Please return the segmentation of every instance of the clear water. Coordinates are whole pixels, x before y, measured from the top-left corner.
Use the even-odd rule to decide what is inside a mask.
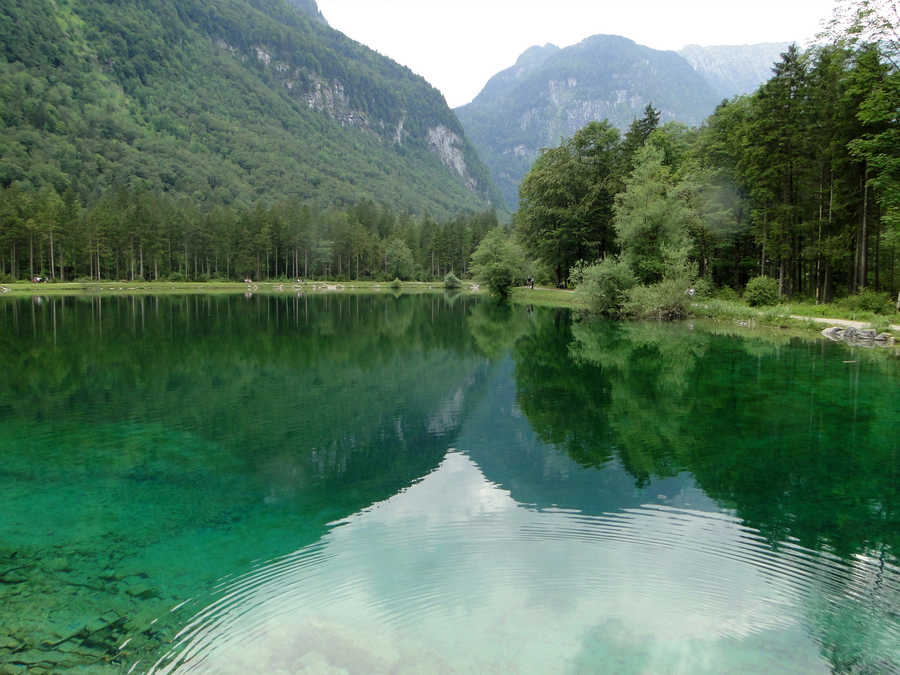
[[[58,298],[0,303],[0,672],[418,673],[427,672],[619,673],[900,672],[899,508],[900,367],[895,356],[830,344],[680,325],[578,323],[565,312],[506,308],[464,297],[318,297]]]

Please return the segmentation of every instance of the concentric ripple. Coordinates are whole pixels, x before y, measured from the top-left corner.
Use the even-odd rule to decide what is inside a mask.
[[[536,510],[518,505],[506,490],[489,482],[474,462],[461,452],[449,451],[438,469],[410,488],[339,523],[317,544],[268,562],[222,585],[213,601],[187,621],[168,651],[150,672],[585,672],[602,664],[619,672],[828,672],[833,667],[833,645],[845,644],[842,631],[855,632],[860,653],[846,655],[860,671],[887,672],[898,670],[900,571],[892,564],[863,556],[849,562],[790,543],[773,548],[757,533],[729,515],[652,505],[592,517],[572,510]]]

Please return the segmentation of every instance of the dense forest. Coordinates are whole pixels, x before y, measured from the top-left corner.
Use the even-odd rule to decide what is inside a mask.
[[[897,293],[900,283],[900,84],[896,23],[865,12],[870,3],[856,3],[851,29],[842,31],[831,44],[803,51],[792,45],[774,66],[772,78],[751,95],[725,100],[698,130],[672,123],[659,126],[659,113],[650,105],[622,137],[609,123],[592,122],[560,146],[543,152],[521,185],[517,230],[529,253],[543,262],[547,279],[590,286],[601,313],[617,314],[629,298],[663,305],[676,289],[728,286],[739,291],[754,277],[774,278],[780,296],[810,298],[824,303],[839,295],[867,290]]]
[[[487,231],[498,226],[495,211],[458,216],[439,223],[431,218],[397,214],[388,205],[365,201],[346,209],[321,209],[296,199],[244,208],[217,206],[207,210],[188,198],[175,199],[164,194],[120,188],[107,191],[90,204],[84,206],[71,188],[60,196],[50,187],[35,191],[12,187],[3,191],[0,201],[0,222],[6,224],[0,235],[5,245],[0,251],[0,281],[40,276],[59,281],[83,279],[179,280],[307,278],[352,279],[439,279],[451,271],[466,275],[469,258]]]

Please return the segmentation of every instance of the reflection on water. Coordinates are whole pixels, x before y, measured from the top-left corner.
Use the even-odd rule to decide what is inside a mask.
[[[844,345],[736,338],[684,326],[573,324],[566,313],[498,307],[469,298],[340,296],[312,298],[119,298],[0,303],[0,450],[0,672],[339,672],[762,672],[891,672],[900,670],[898,541],[896,362],[875,355],[847,357]]]
[[[851,566],[793,545],[773,554],[759,535],[732,516],[650,505],[597,516],[559,509],[537,510],[518,504],[504,488],[488,481],[475,463],[460,451],[450,450],[438,468],[412,487],[343,521],[316,544],[270,562],[224,586],[218,599],[193,617],[152,672],[332,672],[526,672],[591,671],[603,664],[620,672],[733,672],[741,669],[824,673],[829,665],[804,632],[810,604],[855,603],[841,596],[843,582],[874,572],[862,560]],[[884,656],[897,646],[887,632],[866,647]]]

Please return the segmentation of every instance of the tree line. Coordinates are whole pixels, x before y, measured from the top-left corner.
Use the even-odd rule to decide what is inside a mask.
[[[545,277],[561,285],[584,282],[584,271],[603,261],[602,273],[592,269],[588,277],[621,301],[634,288],[646,289],[676,278],[680,286],[693,286],[699,279],[711,286],[741,289],[754,277],[775,278],[780,295],[827,302],[837,296],[867,290],[898,293],[900,238],[900,77],[895,23],[883,22],[879,40],[854,42],[845,36],[865,34],[868,2],[860,2],[854,19],[856,28],[831,44],[803,51],[792,45],[774,66],[772,78],[751,95],[725,100],[698,130],[674,123],[659,126],[659,113],[650,104],[623,136],[607,122],[592,122],[561,145],[544,151],[520,186],[520,208],[515,218],[518,235],[530,255],[542,263]]]
[[[72,188],[60,194],[49,185],[38,191],[14,186],[0,191],[0,278],[10,281],[40,276],[53,280],[174,280],[324,278],[340,280],[439,279],[451,271],[467,275],[470,256],[488,231],[498,226],[494,211],[458,216],[443,222],[393,211],[390,206],[366,200],[346,209],[322,209],[298,200],[285,200],[269,205],[259,204],[243,208],[217,204],[205,209],[189,198],[126,188],[111,189],[85,205]]]

